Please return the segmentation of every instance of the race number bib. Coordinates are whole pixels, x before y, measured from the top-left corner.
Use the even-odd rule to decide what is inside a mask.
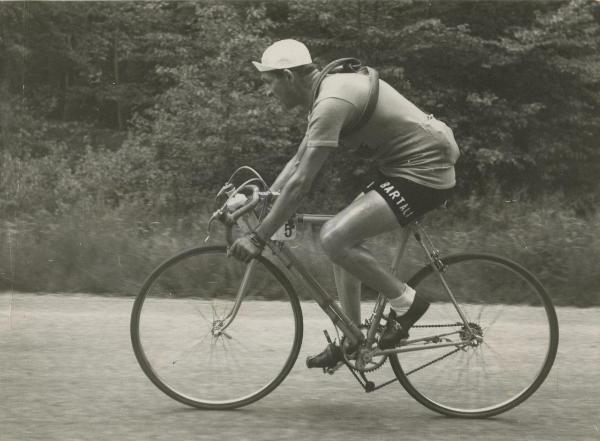
[[[284,225],[277,230],[271,239],[277,241],[283,241],[294,240],[296,237],[296,227],[295,223],[291,221],[287,221]]]

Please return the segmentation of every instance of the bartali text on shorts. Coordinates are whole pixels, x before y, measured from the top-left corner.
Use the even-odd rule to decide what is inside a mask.
[[[413,210],[409,206],[406,200],[400,193],[397,189],[396,191],[394,187],[390,182],[384,182],[379,187],[384,190],[395,203],[397,205],[403,216],[407,218],[413,214],[414,214]],[[400,198],[397,201],[396,198]]]

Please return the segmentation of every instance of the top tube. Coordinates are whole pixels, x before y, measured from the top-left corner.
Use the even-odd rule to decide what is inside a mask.
[[[311,214],[297,214],[296,217],[297,222],[301,224],[304,223],[308,223],[320,225],[323,224],[334,217],[334,215]]]
[[[319,225],[323,224],[334,217],[334,215],[314,214],[296,214],[295,218],[299,224],[306,223],[314,224]],[[423,216],[422,216],[410,222],[407,226],[420,226],[422,229],[421,223]]]

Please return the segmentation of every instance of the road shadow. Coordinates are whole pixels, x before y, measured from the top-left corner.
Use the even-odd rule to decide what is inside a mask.
[[[212,410],[200,409],[182,405],[165,409],[164,415],[180,415],[202,413],[215,417],[233,418],[237,417],[250,418],[258,420],[267,420],[272,424],[289,423],[291,416],[313,421],[325,420],[329,421],[333,418],[338,422],[346,421],[350,422],[359,421],[367,417],[376,416],[378,424],[383,424],[387,422],[396,422],[400,418],[407,420],[418,420],[420,424],[463,424],[467,421],[476,421],[480,426],[493,425],[508,428],[518,427],[522,428],[527,425],[526,421],[510,414],[499,415],[494,417],[473,419],[447,416],[436,414],[422,407],[407,403],[399,402],[397,407],[375,402],[369,403],[337,400],[307,399],[303,400],[294,399],[284,403],[279,400],[275,403],[268,400],[237,409],[225,410]]]

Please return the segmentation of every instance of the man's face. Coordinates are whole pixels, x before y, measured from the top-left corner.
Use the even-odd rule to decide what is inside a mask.
[[[289,71],[285,71],[279,74],[276,74],[272,72],[265,72],[261,73],[261,77],[267,86],[270,92],[277,97],[286,108],[290,109],[300,104],[300,100],[298,98],[298,91],[294,81],[294,74]]]

